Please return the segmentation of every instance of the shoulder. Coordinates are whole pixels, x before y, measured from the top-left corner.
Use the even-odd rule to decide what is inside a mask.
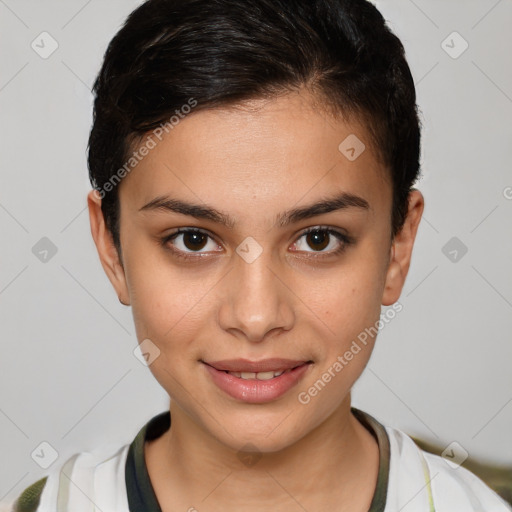
[[[385,427],[390,441],[390,473],[388,495],[390,501],[407,511],[420,511],[452,512],[460,510],[466,512],[488,511],[493,512],[512,512],[512,507],[508,504],[479,478],[474,474],[463,467],[448,463],[443,457],[426,452],[419,448],[413,440],[405,433],[395,428]]]
[[[125,478],[125,463],[129,445],[126,444],[114,450],[110,447],[102,447],[92,452],[80,452],[73,455],[59,465],[53,468],[49,474],[33,483],[22,491],[14,502],[10,512],[56,512],[64,504],[63,510],[87,510],[92,500],[100,510],[115,510],[121,512],[128,512]]]
[[[501,498],[501,497],[476,475],[467,469],[461,466],[455,467],[450,466],[445,459],[437,455],[422,451],[423,456],[427,462],[432,479],[432,487],[439,500],[443,503],[445,507],[459,503],[467,503],[468,510],[483,511],[512,511],[512,507]]]

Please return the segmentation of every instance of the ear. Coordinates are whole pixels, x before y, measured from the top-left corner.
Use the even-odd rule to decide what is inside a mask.
[[[409,195],[408,208],[408,213],[403,227],[400,232],[396,234],[390,249],[390,258],[386,276],[385,285],[382,300],[382,305],[387,306],[392,305],[399,299],[410,265],[413,247],[418,228],[422,215],[424,207],[424,198],[420,191],[416,189],[412,189]]]
[[[101,199],[99,194],[96,190],[92,190],[87,197],[91,230],[91,233],[95,243],[102,266],[117,294],[121,303],[125,305],[130,305],[129,296],[125,273],[117,250],[114,244],[112,236],[106,225],[101,207]]]

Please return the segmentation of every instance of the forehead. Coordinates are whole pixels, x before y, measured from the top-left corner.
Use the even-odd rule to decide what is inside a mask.
[[[324,110],[307,93],[301,92],[266,100],[253,100],[234,107],[193,111],[178,122],[159,140],[153,137],[156,143],[122,181],[119,192],[122,208],[133,213],[158,196],[167,195],[206,203],[232,212],[233,216],[242,218],[266,212],[272,214],[289,206],[341,191],[364,197],[376,211],[390,207],[391,189],[387,171],[379,160],[364,126],[355,120],[348,122],[340,118],[335,118]]]

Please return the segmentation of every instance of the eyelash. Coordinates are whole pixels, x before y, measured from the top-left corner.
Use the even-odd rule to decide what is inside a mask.
[[[323,232],[333,236],[342,242],[338,248],[329,252],[324,253],[320,252],[312,252],[313,256],[307,256],[315,259],[334,256],[343,253],[348,247],[354,243],[354,239],[343,233],[326,226],[317,226],[308,228],[301,233],[297,239],[297,240],[312,232]],[[191,252],[189,253],[176,249],[169,245],[169,242],[181,234],[194,233],[201,233],[212,239],[214,238],[207,232],[196,228],[183,228],[161,239],[161,245],[172,252],[176,256],[179,258],[190,261],[194,260],[198,262],[198,258],[201,258],[203,253],[197,252]]]

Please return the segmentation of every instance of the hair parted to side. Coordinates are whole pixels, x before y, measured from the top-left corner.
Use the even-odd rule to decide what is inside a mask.
[[[408,210],[408,195],[420,172],[420,125],[414,84],[402,44],[387,26],[381,13],[368,0],[202,0],[148,0],[131,13],[106,50],[103,63],[93,88],[95,96],[93,122],[89,140],[88,163],[90,180],[94,188],[106,183],[126,164],[135,141],[164,123],[193,99],[195,110],[234,106],[246,100],[271,98],[306,87],[334,114],[339,114],[348,120],[353,115],[369,131],[374,148],[389,172],[393,190],[393,202],[391,216],[392,237],[401,230]],[[118,188],[114,186],[102,196],[102,211],[117,250],[121,255]]]

